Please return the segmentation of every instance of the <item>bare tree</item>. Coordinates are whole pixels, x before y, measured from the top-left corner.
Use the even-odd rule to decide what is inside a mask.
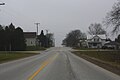
[[[91,24],[89,27],[89,31],[87,32],[91,35],[98,35],[105,34],[107,32],[101,27],[103,26],[99,23],[93,23],[95,24]]]
[[[114,27],[113,28],[112,32],[115,33],[115,32],[118,33],[120,25],[120,1],[119,1],[113,5],[112,9],[109,13],[108,12],[106,17],[105,20],[105,24],[108,26]]]

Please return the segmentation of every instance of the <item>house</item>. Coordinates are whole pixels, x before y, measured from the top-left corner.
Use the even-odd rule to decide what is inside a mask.
[[[88,48],[102,48],[102,45],[103,47],[106,42],[106,36],[104,35],[88,35],[87,38],[87,42]]]
[[[110,42],[105,44],[104,47],[104,48],[109,49],[120,49],[120,43],[114,41],[110,41]]]
[[[85,48],[89,47],[87,45],[87,40],[85,39],[81,40],[79,40],[78,47]]]
[[[36,39],[37,35],[36,37],[36,32],[24,32],[24,36],[26,41],[26,45],[29,46],[36,46]]]

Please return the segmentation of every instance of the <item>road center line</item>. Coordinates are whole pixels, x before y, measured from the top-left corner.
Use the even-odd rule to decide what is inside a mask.
[[[48,59],[42,63],[41,67],[35,72],[34,71],[33,75],[32,75],[27,79],[29,80],[33,80],[36,75],[37,77],[37,73],[38,75],[41,70],[42,70],[51,62],[59,55],[57,54],[53,56]]]

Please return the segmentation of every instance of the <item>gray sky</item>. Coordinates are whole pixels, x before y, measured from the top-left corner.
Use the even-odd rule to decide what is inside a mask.
[[[83,32],[87,32],[88,28],[88,26],[92,23],[96,22],[101,23],[106,15],[106,13],[110,11],[111,10],[114,3],[118,1],[116,0],[0,0],[0,2],[4,2],[7,4],[4,6],[0,6],[0,24],[4,25],[8,25],[12,22],[15,26],[19,26],[23,28],[24,31],[36,31],[36,28],[34,23],[38,22],[42,23],[40,25],[39,32],[39,34],[41,29],[42,30],[48,29],[50,33],[51,32],[55,34],[56,44],[58,47],[62,42],[62,41],[68,32],[75,29],[79,29]]]

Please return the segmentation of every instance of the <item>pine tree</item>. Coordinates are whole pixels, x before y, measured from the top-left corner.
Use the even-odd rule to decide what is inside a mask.
[[[19,27],[15,29],[15,33],[14,38],[15,41],[14,42],[15,45],[14,46],[15,50],[19,51],[24,50],[26,49],[25,38],[24,37],[23,30]]]
[[[46,36],[44,34],[43,30],[41,30],[41,33],[38,37],[39,42],[39,46],[43,47],[47,47],[46,40]]]

